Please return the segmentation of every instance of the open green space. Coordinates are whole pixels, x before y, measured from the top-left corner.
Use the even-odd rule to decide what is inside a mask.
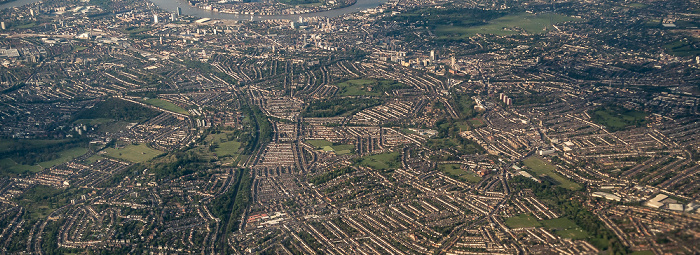
[[[122,159],[129,161],[138,163],[147,161],[163,153],[162,151],[157,150],[150,148],[144,144],[140,144],[138,145],[128,145],[124,147],[120,148],[108,148],[104,150],[106,152],[106,156]]]
[[[80,147],[76,147],[58,152],[60,156],[59,158],[48,161],[45,161],[37,164],[44,168],[49,168],[69,161],[76,158],[77,157],[83,155],[87,152],[87,148]]]
[[[348,144],[335,144],[329,141],[321,139],[317,140],[306,140],[306,142],[313,146],[317,149],[321,149],[325,151],[332,151],[339,155],[343,155],[352,153],[353,148],[354,150],[354,145]]]
[[[105,157],[98,154],[94,154],[96,155],[93,155],[84,160],[84,163],[90,165],[88,164],[92,164],[98,161],[99,160],[105,159]]]
[[[605,250],[610,254],[626,254],[628,250],[622,244],[612,230],[608,229],[598,216],[591,212],[584,204],[585,203],[576,198],[582,194],[578,191],[574,191],[561,187],[550,182],[543,182],[539,183],[522,176],[517,176],[508,181],[512,186],[511,192],[519,192],[525,190],[529,190],[542,202],[554,209],[564,218],[569,219],[590,235],[584,239],[600,250]],[[573,225],[563,220],[554,221],[548,222],[550,226],[557,227],[568,227],[571,229],[576,229]],[[581,231],[565,231],[559,235],[574,237],[582,237]]]
[[[78,52],[86,49],[89,47],[83,46],[75,46],[73,49],[73,51]]]
[[[26,165],[18,164],[13,160],[10,158],[3,158],[5,159],[0,159],[0,169],[3,169],[0,172],[17,174],[29,172],[38,172],[42,170],[43,169],[41,166],[37,165]]]
[[[605,126],[610,131],[617,131],[626,129],[626,128],[634,126],[639,127],[645,125],[647,122],[646,118],[647,114],[643,112],[632,110],[617,106],[604,106],[596,109],[591,112],[591,120],[596,123]]]
[[[233,183],[226,193],[213,199],[210,205],[211,213],[221,220],[221,228],[219,234],[230,233],[236,231],[240,225],[240,217],[244,212],[251,200],[251,195],[250,193],[253,182],[251,177],[248,173],[248,169],[236,171]],[[224,254],[233,253],[224,249]]]
[[[635,251],[628,254],[630,255],[654,255],[655,253],[653,251],[649,250],[645,250],[641,251]]]
[[[113,121],[115,122],[110,122],[102,124],[97,125],[96,129],[98,132],[113,133],[117,133],[123,130],[126,130],[128,125],[129,126],[134,122],[120,121]]]
[[[451,8],[419,8],[386,18],[391,21],[410,26],[426,26],[442,39],[455,40],[459,40],[469,37],[465,33],[464,29],[477,26],[489,24],[487,22],[504,16],[509,13],[502,11],[485,10],[477,8]],[[422,40],[422,38],[415,37],[407,39],[411,40]]]
[[[243,135],[241,130],[230,130],[224,129],[222,130],[216,130],[208,134],[205,138],[205,142],[208,146],[199,146],[197,152],[203,157],[210,159],[214,159],[214,153],[218,161],[225,165],[232,165],[237,163],[241,159],[244,143],[239,139],[242,135],[248,137],[247,133]]]
[[[174,104],[168,101],[162,99],[152,98],[148,98],[150,99],[142,100],[143,102],[157,107],[160,108],[174,112],[182,114],[189,115],[189,112],[181,107]]]
[[[329,141],[322,139],[318,139],[316,140],[306,140],[307,143],[317,148],[320,148],[325,146],[329,146],[333,145],[333,143]]]
[[[687,38],[679,40],[667,44],[663,46],[669,54],[676,56],[683,57],[700,55],[700,39],[690,38]]]
[[[468,121],[471,126],[475,128],[477,128],[481,127],[486,126],[485,121],[480,117],[477,117],[473,118],[468,120]]]
[[[437,161],[444,161],[457,160],[459,156],[470,154],[484,153],[486,150],[473,140],[466,138],[460,135],[461,131],[469,130],[473,127],[468,120],[441,119],[435,123],[434,127],[436,128],[437,134],[429,138],[424,145],[428,148],[434,151],[440,151],[440,153],[430,155],[430,159]]]
[[[471,171],[467,171],[462,169],[460,164],[442,164],[437,167],[442,171],[442,172],[451,177],[465,182],[478,183],[482,178]]]
[[[466,119],[472,118],[478,115],[478,111],[475,110],[476,103],[472,97],[468,94],[462,93],[453,93],[452,95],[453,99],[451,100],[455,109],[463,120],[468,120]]]
[[[221,131],[219,132],[211,133],[206,136],[205,141],[213,143],[217,143],[226,142],[233,139],[229,139],[235,137],[229,137],[235,135],[234,132],[230,131]]]
[[[637,64],[633,64],[629,63],[619,62],[619,63],[612,64],[617,67],[623,68],[629,71],[639,73],[646,73],[651,72],[655,70],[652,63]]]
[[[362,79],[357,79],[345,81],[337,84],[335,84],[339,87],[338,96],[379,96],[384,95],[385,92],[391,92],[400,89],[409,89],[412,87],[407,85],[391,80],[364,78]]]
[[[331,146],[335,153],[339,155],[343,155],[352,153],[352,152],[355,147],[354,145],[348,144],[339,144],[341,145],[337,145]]]
[[[561,230],[565,229],[574,228],[578,227],[573,221],[567,218],[557,218],[555,219],[545,220],[541,221],[542,224],[547,227],[551,229],[557,229]]]
[[[576,223],[571,220],[567,218],[562,217],[562,218],[553,219],[540,221],[544,226],[554,231],[554,233],[564,238],[577,239],[585,239],[589,237],[589,233],[580,228]]]
[[[523,161],[527,167],[533,171],[538,175],[546,175],[557,181],[559,186],[571,190],[577,190],[581,188],[581,186],[554,172],[555,166],[548,162],[538,157],[534,156],[527,158]]]
[[[646,4],[640,3],[630,3],[629,6],[635,8],[646,8],[647,6]]]
[[[218,148],[215,148],[215,153],[219,156],[232,156],[237,155],[239,154],[239,150],[241,146],[241,143],[237,141],[226,141],[228,142],[219,143],[217,144]]]
[[[303,117],[325,117],[346,116],[370,107],[380,105],[382,101],[375,98],[331,98],[329,99],[312,101],[307,105],[302,113]]]
[[[97,118],[93,119],[79,119],[74,121],[74,123],[78,124],[93,125],[105,124],[113,121],[112,119],[106,118]]]
[[[649,19],[644,23],[645,27],[652,28],[658,28],[660,26],[662,21],[659,19]]]
[[[469,124],[469,122],[465,121],[456,121],[454,124],[457,129],[461,132],[462,131],[467,131],[472,129]]]
[[[572,229],[568,229],[555,231],[555,234],[559,235],[560,237],[573,239],[580,240],[588,238],[589,234],[584,230],[580,228],[576,228]]]
[[[513,105],[540,105],[547,104],[551,103],[555,101],[555,97],[549,95],[545,92],[540,92],[532,90],[527,90],[520,93],[512,93],[508,95],[512,100]]]
[[[417,136],[418,132],[416,132],[412,130],[411,130],[408,128],[402,128],[398,131],[400,131],[405,134],[416,134]]]
[[[85,109],[75,114],[74,121],[78,121],[83,124],[87,122],[96,124],[99,123],[107,123],[111,120],[130,122],[141,122],[156,116],[161,113],[156,110],[134,103],[117,98],[109,98],[95,104],[93,107]]]
[[[33,28],[37,26],[37,23],[35,22],[29,22],[27,23],[19,24],[13,27],[13,28],[18,29],[28,29]]]
[[[521,13],[519,14],[512,14],[489,21],[486,24],[474,26],[462,26],[444,25],[436,27],[435,34],[441,39],[461,39],[480,34],[489,34],[505,36],[520,33],[523,31],[532,34],[540,34],[553,29],[553,25],[563,22],[577,20],[574,18],[562,15],[549,13],[536,15],[537,14]]]
[[[483,152],[485,151],[480,145],[473,141],[462,137],[457,135],[453,137],[447,138],[436,138],[430,139],[426,142],[425,146],[433,150],[439,150],[441,149],[455,151],[461,154],[473,154]]]
[[[700,20],[679,20],[681,19],[677,20],[672,24],[675,24],[677,29],[696,29],[699,25],[700,27]],[[698,43],[697,38],[691,38],[695,41],[693,41],[694,45],[694,49],[697,49]]]
[[[315,184],[315,185],[319,185],[329,181],[335,178],[354,171],[354,169],[349,167],[342,167],[344,168],[340,168],[325,172],[326,173],[319,174],[309,179],[309,182]]]
[[[62,193],[62,189],[58,189],[48,186],[40,185],[36,185],[25,192],[15,199],[16,201],[25,208],[27,209],[28,217],[30,219],[44,219],[52,212],[66,202],[64,199],[59,199],[58,196]]]
[[[368,156],[363,157],[358,160],[359,165],[370,167],[379,170],[384,170],[397,169],[401,167],[401,157],[399,152],[390,152]]]
[[[70,139],[49,140],[37,139],[0,139],[0,153],[4,153],[13,151],[18,150],[29,150],[42,148],[51,146],[56,145],[63,144],[70,141]]]
[[[339,88],[338,95],[343,96],[377,96],[380,94],[375,91],[371,91],[371,87],[367,87],[373,82],[369,79],[354,79],[356,80],[351,80],[336,84]]]
[[[537,227],[541,226],[540,222],[538,222],[536,218],[533,216],[529,214],[521,214],[521,215],[510,217],[505,220],[505,223],[508,227],[513,228],[522,228]]]
[[[27,153],[22,154],[33,158],[26,162],[36,162],[34,163],[26,163],[22,164],[17,161],[13,160],[13,156],[0,159],[0,172],[5,173],[18,174],[30,172],[38,172],[45,168],[49,168],[69,161],[88,152],[86,147],[73,147],[69,148],[47,154],[41,154],[44,156],[49,156],[48,158],[40,156],[34,159],[36,153]],[[44,161],[37,162],[37,161],[42,160]]]

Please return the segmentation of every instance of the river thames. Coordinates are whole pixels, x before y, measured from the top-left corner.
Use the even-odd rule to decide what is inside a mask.
[[[175,12],[177,7],[180,7],[183,15],[189,15],[204,18],[235,20],[249,20],[251,15],[241,15],[217,12],[197,8],[192,6],[185,0],[149,0],[160,8],[169,12]],[[380,6],[382,4],[387,2],[387,0],[357,0],[356,4],[342,8],[319,12],[293,15],[284,15],[262,16],[257,15],[253,18],[256,20],[265,19],[285,19],[294,20],[301,16],[302,17],[312,17],[316,16],[327,17],[335,17],[350,13],[356,12]],[[0,9],[10,8],[38,2],[41,0],[17,0],[8,3],[0,4]]]

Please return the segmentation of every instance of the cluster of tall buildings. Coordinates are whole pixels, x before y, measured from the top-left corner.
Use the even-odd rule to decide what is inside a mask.
[[[510,98],[503,93],[500,93],[499,97],[499,101],[500,100],[507,105],[512,105],[512,98]]]
[[[170,16],[171,21],[175,21],[179,16],[181,16],[182,11],[180,7],[177,7],[176,11],[175,13],[171,13],[171,18]],[[154,24],[155,24],[159,23],[159,19],[157,14],[154,14],[153,17]]]

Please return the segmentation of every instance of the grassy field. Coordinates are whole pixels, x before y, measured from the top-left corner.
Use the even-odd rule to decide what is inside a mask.
[[[87,148],[77,147],[78,148],[73,148],[59,152],[60,157],[56,159],[39,163],[37,164],[44,168],[49,168],[53,166],[61,164],[69,161],[79,156],[83,155],[87,152]]]
[[[143,102],[144,102],[160,108],[178,113],[189,115],[188,111],[170,102],[165,100],[154,98],[149,98],[151,99],[143,100]]]
[[[88,148],[77,147],[58,152],[59,157],[55,159],[38,163],[34,165],[29,165],[17,164],[13,159],[9,158],[0,159],[0,169],[4,169],[12,173],[17,174],[29,172],[38,172],[45,168],[49,168],[57,165],[62,164],[71,160],[86,153]]]
[[[97,118],[95,119],[79,119],[74,121],[74,123],[81,124],[92,125],[96,125],[108,123],[114,121],[114,120],[107,118]]]
[[[162,151],[157,150],[147,147],[146,144],[140,144],[138,145],[128,145],[122,148],[117,149],[113,148],[109,148],[105,149],[106,154],[107,156],[122,159],[129,161],[138,163],[146,161],[151,159],[163,153]]]
[[[385,91],[392,91],[397,89],[410,88],[410,86],[390,80],[362,79],[353,79],[355,80],[350,80],[336,84],[339,87],[338,96],[379,96],[383,95]]]
[[[573,221],[567,218],[558,218],[554,219],[546,220],[542,221],[543,225],[551,229],[558,229],[562,230],[565,229],[578,227]]]
[[[229,142],[218,143],[218,147],[215,149],[215,153],[219,156],[231,156],[238,155],[241,144],[240,142],[236,141],[227,141]]]
[[[218,159],[224,165],[232,165],[237,164],[242,157],[241,152],[242,154],[241,146],[243,145],[238,139],[236,132],[228,130],[221,130],[215,133],[211,133],[206,136],[205,140],[208,144],[215,145],[214,151],[210,151],[209,145],[201,145],[197,150],[202,157],[209,159]]]
[[[461,169],[461,165],[457,164],[444,164],[437,166],[441,171],[449,176],[454,177],[462,181],[468,182],[475,183],[479,182],[482,178],[471,171],[466,171]]]
[[[505,221],[505,223],[508,227],[513,228],[519,228],[538,227],[542,225],[537,221],[535,217],[529,214],[521,214],[521,215],[508,218]]]
[[[343,155],[352,153],[352,151],[355,147],[354,145],[350,144],[340,144],[342,145],[337,145],[331,146],[335,153],[339,155]]]
[[[484,152],[484,149],[478,144],[472,140],[466,139],[461,139],[455,135],[454,137],[442,138],[433,138],[428,140],[425,144],[425,146],[433,150],[445,149],[446,150],[452,150],[456,151],[461,154],[472,154],[477,153]]]
[[[700,40],[691,38],[687,39],[680,40],[664,45],[664,49],[665,48],[669,54],[676,56],[683,57],[700,55],[700,48],[697,47],[700,45]]]
[[[333,144],[332,142],[322,139],[318,139],[320,140],[306,140],[307,143],[315,147],[316,148],[321,148],[325,146],[332,146]]]
[[[18,203],[27,209],[27,214],[30,219],[43,219],[56,209],[63,205],[67,201],[63,200],[55,199],[61,194],[61,190],[52,187],[41,185],[36,185],[28,190],[17,198]]]
[[[67,162],[86,153],[87,149],[83,145],[65,146],[67,144],[76,142],[76,140],[64,139],[59,140],[19,139],[0,139],[0,153],[4,153],[4,158],[0,158],[0,175],[9,174],[17,174],[31,172],[37,172],[50,167]],[[45,157],[34,157],[40,154],[42,155],[49,152],[55,159],[39,162],[39,160],[45,160],[49,158]],[[28,158],[36,158],[36,159],[28,161],[22,161]],[[24,153],[28,153],[28,155],[21,155]],[[23,162],[27,162],[26,164],[19,164]]]
[[[544,14],[538,15],[526,13],[509,15],[489,21],[488,24],[471,27],[448,26],[446,25],[437,27],[435,33],[441,39],[454,39],[467,38],[479,34],[508,35],[520,33],[521,28],[530,34],[538,34],[543,33],[547,30],[553,29],[552,24],[576,20],[575,18],[557,14]]]
[[[628,254],[630,255],[654,255],[655,253],[653,251],[649,250],[645,250],[641,251],[635,251]]]
[[[111,122],[106,124],[100,125],[97,128],[98,132],[105,132],[116,133],[122,130],[125,130],[130,124],[130,122],[122,121],[114,121],[116,122]]]
[[[466,121],[457,121],[459,122],[455,122],[455,126],[461,131],[466,131],[471,130],[471,128]]]
[[[380,170],[397,169],[401,167],[400,158],[400,152],[388,152],[390,153],[385,153],[368,156],[361,158],[358,163],[361,165],[370,167],[376,169]]]
[[[313,146],[317,149],[321,149],[325,151],[332,151],[339,155],[343,155],[352,153],[353,148],[354,150],[354,145],[348,144],[343,144],[335,145],[331,142],[326,140],[320,139],[318,140],[306,140],[306,142]]]
[[[3,153],[16,150],[19,147],[28,148],[26,149],[37,148],[41,148],[46,147],[51,145],[60,144],[70,141],[69,139],[55,140],[37,140],[31,139],[33,140],[21,139],[16,140],[14,139],[0,139],[0,153]]]
[[[91,156],[86,159],[85,159],[84,163],[90,165],[88,164],[92,164],[98,161],[99,160],[105,159],[105,157],[97,154]]]
[[[477,128],[481,127],[486,126],[485,122],[484,121],[481,117],[477,117],[468,120],[471,125],[475,128]]]
[[[568,238],[578,240],[580,240],[588,238],[589,234],[584,230],[580,228],[576,228],[574,229],[570,229],[555,231],[555,235],[556,234],[564,238]]]
[[[0,169],[4,169],[4,171],[6,171],[10,173],[17,174],[29,172],[38,172],[42,170],[42,167],[38,165],[34,165],[32,166],[28,165],[24,165],[18,164],[10,158],[5,158],[0,160]],[[0,173],[1,176],[3,174],[1,173]]]
[[[558,182],[561,187],[572,190],[577,190],[581,188],[581,186],[554,172],[555,167],[550,163],[545,161],[538,157],[529,157],[523,161],[525,165],[537,174],[540,175],[544,174],[552,178]]]
[[[383,101],[376,98],[359,98],[346,97],[342,98],[335,98],[320,100],[316,100],[312,101],[306,106],[302,112],[302,115],[306,117],[325,117],[346,116],[370,107],[380,105]]]
[[[215,134],[210,134],[204,139],[208,142],[212,142],[216,143],[219,142],[224,142],[228,141],[228,134],[232,133],[230,132],[223,131]]]
[[[86,49],[89,47],[81,46],[75,46],[73,49],[73,51],[78,52]]]
[[[609,247],[609,245],[610,243],[608,239],[600,238],[593,238],[589,240],[593,246],[598,247],[599,249],[603,247]]]
[[[632,110],[627,109],[620,107],[611,107],[602,107],[597,109],[592,112],[592,121],[598,124],[604,125],[608,130],[612,131],[616,131],[625,129],[632,126],[643,126],[646,122],[646,118],[647,114],[643,112]]]
[[[629,6],[635,8],[646,8],[647,6],[646,4],[640,3],[630,3]]]
[[[368,90],[368,85],[374,81],[370,79],[357,79],[355,80],[351,80],[347,81],[337,84],[339,88],[338,95],[343,96],[376,96],[380,95],[375,91]]]
[[[401,131],[401,132],[405,134],[418,134],[418,133],[407,128],[403,128],[399,130]]]
[[[544,226],[554,231],[554,233],[564,238],[577,239],[585,239],[589,237],[589,233],[582,229],[571,220],[567,218],[556,218],[558,219],[545,220],[541,222]]]
[[[37,23],[35,22],[28,22],[30,23],[26,23],[19,25],[14,26],[13,28],[18,29],[28,29],[33,28],[37,26]]]

